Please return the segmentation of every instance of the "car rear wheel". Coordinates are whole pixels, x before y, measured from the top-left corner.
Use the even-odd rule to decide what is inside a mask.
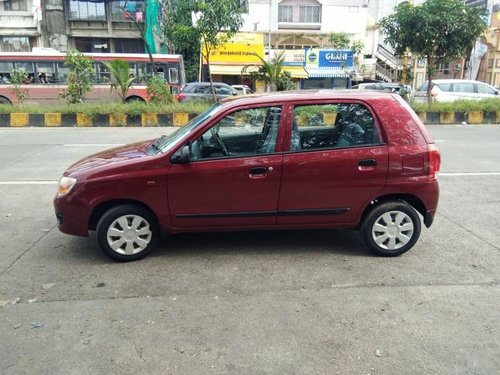
[[[410,205],[402,201],[381,203],[373,208],[366,217],[361,227],[361,234],[366,245],[376,254],[384,256],[396,256],[404,253],[412,248],[418,239],[421,231],[421,224],[419,216],[416,210]]]
[[[1,96],[0,97],[0,104],[9,105],[11,105],[12,104],[10,100],[5,97]]]
[[[99,221],[97,227],[97,238],[102,251],[108,256],[117,261],[131,261],[140,259],[144,257],[152,250],[156,247],[159,237],[159,232],[156,219],[150,211],[144,208],[133,205],[121,205],[111,209],[104,214]]]

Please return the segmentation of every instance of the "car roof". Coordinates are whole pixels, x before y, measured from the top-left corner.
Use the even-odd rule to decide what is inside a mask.
[[[295,101],[343,99],[356,100],[356,99],[363,100],[386,98],[394,98],[400,95],[385,92],[368,90],[364,91],[352,90],[336,90],[321,89],[317,90],[308,90],[288,91],[254,94],[245,95],[245,96],[230,97],[222,99],[220,103],[229,104],[236,106],[243,104],[247,105],[271,103],[278,101],[294,102]]]
[[[456,83],[460,82],[461,83],[482,83],[487,84],[487,83],[480,81],[475,80],[457,79],[433,79],[432,82],[435,83]],[[427,81],[424,82],[428,82],[428,79]]]
[[[186,86],[189,85],[193,86],[196,85],[202,86],[206,86],[210,85],[210,82],[189,82],[191,83],[187,83]],[[214,85],[226,86],[230,86],[228,84],[221,82],[213,82]]]

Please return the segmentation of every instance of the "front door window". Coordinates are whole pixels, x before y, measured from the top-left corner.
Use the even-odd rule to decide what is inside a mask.
[[[260,108],[240,110],[232,113],[225,117],[199,137],[191,144],[191,161],[225,157],[240,157],[253,155],[274,153],[276,148],[276,143],[281,115],[281,107],[260,107]]]

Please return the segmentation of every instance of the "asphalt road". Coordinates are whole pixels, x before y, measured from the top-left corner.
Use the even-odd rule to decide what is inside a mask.
[[[155,137],[171,129],[140,128],[52,129],[42,128],[0,129],[0,374],[402,374],[500,374],[500,126],[465,126],[429,127],[442,151],[441,201],[433,227],[423,230],[419,244],[399,258],[381,258],[370,255],[355,231],[291,231],[177,235],[167,238],[157,250],[142,261],[123,264],[114,263],[100,253],[95,238],[76,238],[58,232],[52,206],[56,181],[67,166],[81,157],[113,145]]]

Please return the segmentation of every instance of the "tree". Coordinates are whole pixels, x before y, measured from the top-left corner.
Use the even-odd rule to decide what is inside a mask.
[[[68,75],[67,80],[67,90],[61,93],[60,96],[67,99],[70,104],[81,103],[84,101],[85,94],[91,90],[94,73],[94,64],[91,58],[84,56],[81,52],[74,50],[68,50],[65,59],[65,64],[70,66],[71,70]]]
[[[134,22],[140,34],[150,61],[153,74],[156,74],[156,67],[154,63],[153,53],[156,53],[156,49],[154,43],[153,29],[157,23],[155,17],[157,20],[159,9],[159,5],[158,0],[149,0],[144,3],[148,5],[145,14],[145,22],[143,17],[139,18],[135,15],[135,12],[129,12],[126,7],[127,5],[127,1],[125,1],[124,5],[120,8],[127,19]],[[129,3],[133,5],[133,2]]]
[[[210,70],[210,57],[213,50],[227,42],[237,33],[243,22],[240,5],[238,1],[234,0],[202,0],[196,2],[196,25],[194,26],[198,33],[202,46],[202,53],[203,59],[207,63],[208,75],[212,90],[213,100],[216,101],[216,95]]]
[[[330,35],[330,43],[331,41],[333,47],[337,49],[349,49],[350,42],[350,38],[348,33],[344,32],[332,32]]]
[[[330,41],[332,45],[335,49],[351,49],[356,56],[356,63],[355,67],[359,65],[359,55],[362,51],[364,47],[364,41],[353,39],[352,41],[348,33],[344,32],[332,32],[330,35]]]
[[[196,81],[198,76],[198,68],[200,61],[200,39],[197,31],[192,24],[192,14],[196,9],[196,1],[192,0],[162,0],[163,22],[161,33],[164,44],[168,53],[178,53],[183,55],[185,66],[185,71],[187,82]]]
[[[294,85],[289,74],[288,74],[283,71],[284,60],[285,58],[283,51],[276,55],[268,62],[258,55],[255,55],[262,61],[262,65],[259,69],[259,78],[264,79],[268,85],[268,89],[271,91],[279,91],[291,89]]]
[[[123,60],[116,59],[109,62],[104,63],[107,68],[110,72],[110,80],[111,90],[116,90],[118,94],[122,100],[122,102],[126,102],[127,94],[129,89],[132,85],[135,78],[130,73],[130,68],[129,63]]]
[[[216,97],[212,79],[210,72],[210,56],[214,49],[227,42],[239,29],[243,22],[240,1],[236,0],[162,0],[162,5],[164,22],[162,30],[163,38],[169,51],[183,54],[187,66],[186,73],[188,80],[194,80],[198,73],[193,69],[198,61],[201,66],[206,61],[208,69],[208,74],[214,101]],[[199,58],[201,50],[202,57],[201,62]]]
[[[395,13],[381,19],[379,25],[382,32],[386,36],[385,40],[394,48],[396,56],[402,56],[407,48],[420,58],[425,58],[427,62],[428,96],[430,101],[430,91],[432,87],[432,77],[438,64],[456,58],[465,57],[468,51],[470,51],[476,39],[480,36],[487,26],[483,18],[484,14],[479,8],[465,6],[461,0],[427,0],[421,5],[415,6],[407,2],[403,3],[396,7]]]

